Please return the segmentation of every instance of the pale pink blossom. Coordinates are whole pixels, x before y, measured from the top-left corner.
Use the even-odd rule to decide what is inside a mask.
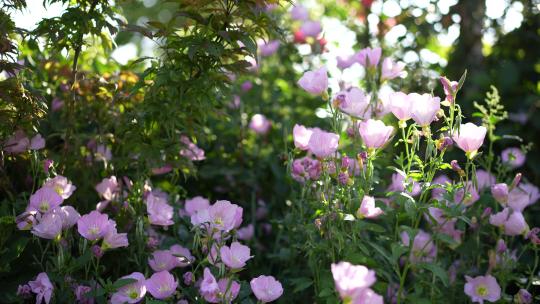
[[[334,100],[340,110],[350,115],[358,118],[362,118],[366,119],[371,117],[370,104],[370,96],[366,94],[359,88],[355,87],[351,87],[338,93],[337,94]]]
[[[165,226],[169,226],[175,223],[172,221],[174,210],[174,208],[167,203],[167,199],[156,195],[152,191],[148,196],[146,200],[147,211],[149,216],[150,223],[154,225]]]
[[[298,82],[298,85],[308,92],[315,95],[319,95],[326,91],[328,87],[328,80],[327,71],[326,67],[322,67],[315,71],[311,71],[305,72]]]
[[[514,147],[510,147],[502,151],[501,156],[503,163],[505,163],[514,169],[523,166],[526,160],[526,157],[522,150],[519,148]]]
[[[58,213],[54,212],[48,212],[41,217],[38,224],[32,227],[32,234],[42,238],[49,239],[55,239],[59,237],[62,231],[62,218]]]
[[[65,199],[69,198],[76,189],[76,185],[75,187],[66,177],[59,175],[58,175],[51,179],[48,179],[44,184],[44,186],[53,188],[63,199]]]
[[[34,281],[29,281],[28,284],[30,287],[32,292],[36,294],[36,304],[41,304],[43,300],[47,304],[50,302],[54,289],[54,287],[50,280],[48,276],[45,272],[40,272]]]
[[[190,199],[186,199],[184,208],[186,212],[189,216],[191,216],[200,210],[209,208],[210,204],[209,200],[200,196],[197,196]]]
[[[270,131],[272,123],[263,115],[261,114],[256,114],[252,116],[252,117],[249,124],[249,128],[256,133],[262,135],[266,134]]]
[[[408,95],[402,92],[394,92],[389,95],[390,105],[389,103],[390,111],[401,121],[405,121],[409,120],[412,116],[413,105],[412,100]]]
[[[171,297],[175,293],[178,286],[178,282],[177,282],[172,274],[167,271],[162,271],[153,274],[150,278],[145,281],[145,284],[148,291],[154,298],[162,300]]]
[[[38,211],[42,213],[45,213],[58,207],[62,204],[63,198],[56,192],[54,188],[46,186],[44,186],[39,189],[33,194],[32,194],[30,198],[30,202],[28,206],[27,211]]]
[[[182,143],[184,147],[180,150],[180,155],[192,161],[201,161],[205,159],[205,154],[204,150],[200,148],[190,140],[187,136],[183,135],[180,138],[180,142]]]
[[[393,62],[391,58],[385,58],[382,63],[381,70],[381,81],[393,79],[397,77],[403,77],[405,73],[403,70],[405,66],[405,64],[401,62]]]
[[[302,25],[299,30],[307,37],[311,37],[315,38],[321,33],[322,29],[321,23],[318,21],[306,20]]]
[[[44,148],[45,146],[45,139],[38,133],[31,139],[29,147],[30,150],[39,150]]]
[[[338,147],[339,143],[339,135],[334,133],[328,132],[318,129],[314,129],[308,143],[309,150],[316,156],[320,158],[323,158],[331,156],[335,153]]]
[[[440,97],[434,97],[429,94],[422,94],[412,93],[407,95],[411,99],[412,105],[412,109],[411,116],[414,121],[419,125],[423,127],[430,125],[435,119],[437,113],[440,109]]]
[[[97,184],[95,188],[99,195],[104,199],[108,201],[112,200],[118,193],[120,189],[116,176],[112,176],[108,178],[104,178],[99,184]]]
[[[300,4],[295,4],[297,5],[294,5],[290,13],[293,20],[305,21],[309,19],[309,13],[308,9]]]
[[[356,59],[362,66],[367,67],[376,67],[378,64],[380,60],[382,53],[382,49],[378,47],[374,48],[366,47],[358,52],[355,56]]]
[[[471,153],[475,152],[482,146],[487,130],[484,126],[477,126],[472,123],[467,123],[461,125],[458,132],[454,134],[452,138],[457,145],[462,150],[467,153]]]
[[[380,208],[375,206],[375,200],[373,197],[369,196],[366,195],[362,200],[360,207],[357,212],[357,217],[360,218],[375,218],[382,214],[383,214],[383,210]]]
[[[297,148],[301,150],[308,150],[309,148],[308,143],[309,145],[309,141],[314,129],[310,128],[306,128],[305,126],[296,124],[295,125],[293,129],[293,138],[296,149]]]
[[[490,275],[484,276],[478,276],[474,278],[467,276],[465,276],[467,282],[464,287],[464,292],[470,297],[472,302],[482,303],[485,301],[491,302],[495,302],[499,300],[501,296],[501,289],[494,277]]]
[[[177,244],[170,246],[170,252],[175,258],[175,262],[176,266],[181,267],[186,267],[190,265],[195,259],[191,254],[190,250]]]
[[[218,292],[220,291],[219,286],[214,276],[211,272],[209,268],[205,268],[203,272],[203,279],[200,285],[200,286],[199,290],[201,295],[206,298],[211,298],[215,297]]]
[[[259,49],[261,56],[265,57],[273,55],[278,49],[280,45],[280,41],[278,40],[271,40],[273,41],[263,42],[259,44]]]
[[[121,279],[133,279],[137,281],[125,285],[121,287],[112,295],[111,300],[111,304],[121,304],[130,303],[128,304],[139,303],[143,299],[146,294],[147,290],[145,282],[145,278],[143,274],[138,272],[135,272],[129,275],[121,277]]]
[[[394,129],[392,126],[386,126],[383,121],[370,119],[369,120],[360,122],[359,127],[359,132],[362,139],[366,147],[373,149],[376,148],[380,148],[386,144],[391,136]]]
[[[15,154],[21,153],[26,151],[30,145],[30,141],[26,135],[23,130],[17,130],[8,140],[3,143],[2,147],[4,151],[8,153]]]
[[[376,282],[375,272],[362,265],[354,265],[348,262],[343,262],[343,261],[336,264],[331,264],[331,270],[336,288],[340,296],[344,301],[356,298],[363,290],[368,288]]]
[[[257,299],[263,303],[268,303],[274,301],[280,297],[283,293],[283,289],[281,283],[271,276],[266,276],[262,275],[256,278],[255,278],[250,281],[250,286]]]
[[[247,261],[253,257],[250,254],[250,247],[243,245],[238,242],[233,242],[230,247],[228,246],[222,246],[220,249],[220,255],[221,259],[225,265],[232,269],[239,269],[245,266]]]

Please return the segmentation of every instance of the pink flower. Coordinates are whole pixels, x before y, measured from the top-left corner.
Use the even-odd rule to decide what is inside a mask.
[[[433,179],[432,183],[433,185],[437,185],[444,186],[448,184],[450,184],[453,182],[445,175],[440,175]],[[432,189],[432,198],[439,200],[443,199],[444,194],[447,192],[443,187],[439,187]]]
[[[477,126],[472,123],[467,123],[461,125],[458,132],[453,135],[453,139],[456,143],[460,149],[467,153],[471,153],[475,152],[482,146],[487,130],[484,126]]]
[[[484,189],[489,188],[496,182],[495,178],[496,177],[484,170],[481,169],[476,171],[476,173],[478,189],[480,191]]]
[[[38,189],[35,193],[31,195],[29,205],[26,211],[30,211],[34,210],[42,213],[46,213],[48,211],[56,208],[60,206],[63,202],[63,198],[51,187],[43,186],[42,188]]]
[[[336,288],[341,297],[345,302],[347,299],[351,300],[357,297],[363,290],[368,288],[375,283],[376,279],[375,272],[362,265],[353,265],[348,262],[339,262],[341,263],[331,265],[331,270],[334,280]]]
[[[118,233],[117,230],[116,226],[116,222],[112,220],[109,220],[109,225],[108,230],[105,235],[103,241],[102,245],[102,249],[106,250],[107,249],[113,249],[123,247],[127,247],[129,244],[127,236],[127,233]]]
[[[5,152],[13,154],[16,154],[24,152],[27,150],[30,144],[30,141],[26,135],[23,130],[18,130],[6,141],[3,143],[2,147]]]
[[[109,177],[111,178],[105,178],[98,184],[97,184],[95,188],[99,195],[104,199],[108,201],[112,200],[116,194],[120,191],[119,185],[116,177],[114,176]]]
[[[470,297],[472,302],[484,303],[484,299],[489,302],[495,302],[499,300],[501,296],[501,289],[494,277],[490,275],[484,276],[478,276],[474,278],[468,277],[470,276],[465,276],[467,282],[464,287],[464,292]]]
[[[261,56],[265,57],[273,55],[278,49],[280,45],[280,41],[278,40],[273,40],[266,43],[263,43],[265,42],[259,44],[259,49]]]
[[[82,236],[88,240],[93,241],[103,238],[109,229],[109,219],[107,214],[102,214],[97,211],[93,211],[88,214],[84,215],[77,220],[78,231]]]
[[[201,161],[205,159],[205,152],[191,141],[187,136],[183,135],[182,135],[180,139],[180,141],[184,146],[184,148],[180,150],[180,155],[192,161]]]
[[[191,253],[188,249],[181,246],[177,244],[174,245],[170,247],[170,253],[174,256],[175,260],[175,263],[177,267],[185,267],[192,263],[195,259],[191,254]]]
[[[370,107],[370,96],[365,94],[362,90],[356,87],[352,87],[348,89],[340,92],[339,92],[335,98],[335,102],[337,103],[340,110],[352,116],[360,118],[370,118],[371,114]]]
[[[459,83],[455,81],[451,81],[445,77],[441,76],[443,77],[440,77],[440,81],[443,86],[444,92],[446,96],[446,100],[451,103],[455,102],[454,101],[454,96],[457,92],[456,91]]]
[[[387,191],[390,192],[405,192],[410,195],[413,196],[419,195],[421,191],[421,187],[420,184],[415,181],[411,178],[410,177],[406,183],[405,178],[405,173],[401,171],[392,174],[392,182],[390,186],[388,187]],[[406,192],[407,185],[412,183],[412,189],[409,193],[408,189]]]
[[[165,164],[164,166],[152,168],[151,171],[153,175],[160,175],[165,174],[171,172],[173,168],[172,167],[170,164]]]
[[[419,125],[423,127],[430,125],[435,119],[437,113],[440,109],[440,97],[434,97],[429,94],[422,94],[412,93],[407,95],[411,99],[412,105],[412,109],[411,116],[414,121]]]
[[[462,203],[466,206],[469,206],[473,204],[480,199],[480,196],[477,189],[476,189],[471,181],[470,181],[466,183],[465,183],[463,188],[458,189],[455,193],[454,198],[454,202],[458,203]],[[464,197],[465,193],[465,189],[466,189],[467,195],[468,196]]]
[[[308,20],[304,22],[300,28],[300,30],[304,35],[306,37],[311,37],[315,38],[321,33],[322,29],[321,23],[317,21],[314,21]]]
[[[110,161],[112,158],[112,153],[109,147],[105,145],[101,144],[96,146],[95,156],[96,160],[101,161]]]
[[[326,67],[322,67],[318,70],[305,72],[298,82],[298,85],[308,92],[312,94],[317,95],[323,94],[327,90],[328,86],[328,80],[327,71]]]
[[[242,91],[246,92],[252,89],[253,87],[253,83],[250,81],[246,81],[242,83],[241,86]]]
[[[430,234],[423,231],[424,230],[419,230],[415,237],[413,241],[412,247],[410,255],[410,259],[411,263],[424,262],[430,262],[434,259],[437,254],[437,248],[434,243],[432,239]],[[407,247],[411,246],[410,245],[410,238],[407,232],[403,231],[401,235],[402,244]]]
[[[390,103],[389,107],[392,113],[401,121],[406,121],[410,119],[412,114],[413,106],[412,99],[406,94],[402,92],[394,92],[389,95]]]
[[[52,100],[51,106],[51,110],[54,112],[58,111],[59,110],[64,106],[64,102],[60,99],[56,97]]]
[[[59,175],[51,179],[48,179],[44,184],[44,186],[53,188],[63,199],[65,199],[69,198],[76,189],[76,188],[66,177]]]
[[[503,227],[505,222],[508,217],[510,211],[509,208],[504,208],[503,210],[495,214],[490,215],[489,223],[495,226],[502,227]]]
[[[343,70],[352,66],[356,61],[356,59],[354,55],[350,55],[348,56],[339,56],[336,58],[337,62],[337,67],[342,70]]]
[[[381,72],[381,81],[393,79],[397,77],[403,77],[405,73],[403,71],[405,64],[401,62],[396,62],[398,63],[393,62],[391,58],[385,58],[382,63]]]
[[[281,283],[271,276],[266,276],[262,275],[258,277],[251,280],[250,283],[251,288],[257,299],[263,303],[271,302],[279,298],[283,293],[283,289]]]
[[[217,282],[219,289],[217,292],[210,294],[205,295],[204,298],[207,302],[212,303],[231,303],[237,297],[240,290],[240,284],[235,281],[231,281],[226,278],[222,278]]]
[[[293,20],[305,21],[309,19],[309,11],[303,6],[299,4],[295,5],[294,5],[290,13]]]
[[[500,203],[504,205],[505,205],[508,199],[508,188],[507,184],[503,183],[498,183],[500,184],[496,184],[491,187],[491,193],[494,199]]]
[[[201,209],[205,209],[209,208],[210,204],[209,200],[200,196],[197,196],[190,199],[186,199],[185,204],[185,210],[189,216],[191,216]]]
[[[248,260],[252,258],[250,255],[250,247],[243,245],[238,242],[233,242],[230,247],[228,246],[222,246],[220,249],[220,253],[221,259],[225,265],[232,269],[238,269],[243,268]]]
[[[54,212],[48,212],[42,216],[38,224],[32,227],[32,234],[42,238],[49,239],[55,239],[61,235],[62,229],[62,218],[58,213]]]
[[[75,225],[81,216],[80,215],[72,206],[63,206],[60,208],[54,209],[53,212],[59,214],[61,218],[62,224],[62,229],[66,230],[69,229]]]
[[[360,207],[357,212],[357,217],[360,218],[375,218],[382,214],[383,214],[383,210],[378,207],[375,206],[375,200],[373,197],[365,195],[361,203]]]
[[[167,271],[162,271],[153,274],[150,278],[146,280],[146,287],[148,291],[154,298],[159,299],[166,299],[173,295],[178,287],[178,283],[175,279],[174,276]]]
[[[378,64],[382,54],[382,49],[378,47],[373,49],[369,47],[366,47],[358,52],[355,56],[358,63],[359,62],[362,66],[367,67],[376,67]]]
[[[310,128],[307,128],[302,125],[295,124],[294,128],[293,129],[293,136],[295,147],[301,150],[308,150],[309,148],[308,143],[309,145],[309,141],[314,129]]]
[[[490,216],[489,222],[493,225],[503,229],[505,235],[515,236],[525,234],[528,232],[529,228],[521,212],[517,211],[512,211],[508,208],[504,208],[503,210],[497,213]]]
[[[241,224],[242,218],[243,209],[237,205],[225,200],[221,200],[212,205],[209,209],[209,215],[212,227],[220,231],[227,232],[235,228]]]
[[[29,149],[34,150],[39,150],[44,148],[45,146],[45,141],[43,137],[38,133],[32,138],[30,142]]]
[[[529,231],[529,227],[524,218],[523,214],[520,212],[515,211],[511,213],[511,214],[508,218],[504,224],[504,232],[506,235],[513,236],[524,235]]]
[[[125,285],[121,287],[112,295],[111,300],[111,304],[139,303],[144,297],[147,291],[147,288],[145,282],[145,278],[143,274],[138,272],[135,272],[129,275],[121,277],[121,279],[132,279],[136,280],[135,282]]]
[[[175,223],[172,220],[174,211],[173,207],[168,204],[166,198],[154,195],[153,193],[150,193],[146,200],[147,210],[149,217],[150,223],[154,225],[165,226],[169,226]]]
[[[319,158],[324,158],[330,156],[335,153],[338,147],[339,143],[339,135],[318,129],[313,129],[313,132],[309,140],[308,144],[309,150]]]
[[[82,304],[93,304],[94,300],[91,293],[92,289],[90,286],[80,285],[78,285],[75,289],[74,293],[76,297],[77,303]]]
[[[532,303],[533,299],[532,295],[525,289],[520,289],[517,295],[517,303],[520,304],[528,304]]]
[[[362,139],[367,148],[373,149],[380,148],[387,143],[392,133],[394,128],[391,126],[386,126],[382,121],[378,120],[368,119],[370,120],[360,122],[359,128],[359,132]]]
[[[38,274],[38,275],[34,281],[29,281],[28,284],[31,288],[32,292],[36,294],[36,304],[41,304],[43,300],[47,304],[50,302],[54,288],[48,276],[45,272],[43,272]]]
[[[203,279],[200,285],[200,286],[199,290],[201,295],[206,299],[207,298],[212,298],[216,296],[216,294],[220,291],[219,286],[215,278],[211,272],[209,268],[205,268],[203,274]]]
[[[177,266],[177,261],[176,257],[172,255],[172,253],[168,250],[158,250],[153,252],[151,258],[149,258],[148,263],[152,270],[156,272],[165,271],[169,271]]]
[[[525,163],[526,157],[524,153],[523,153],[521,149],[513,147],[506,149],[502,151],[501,156],[503,163],[505,163],[514,169],[520,167]]]
[[[306,157],[294,160],[292,166],[292,170],[291,174],[293,178],[297,181],[302,183],[306,181],[307,179],[316,180],[319,178],[322,172],[322,167],[321,163],[317,160],[306,156]]]
[[[357,294],[355,296],[352,300],[351,304],[384,304],[384,300],[382,296],[378,294],[376,294],[373,290],[369,288],[364,288],[366,289],[363,289]]]
[[[540,196],[538,188],[531,184],[523,183],[511,190],[508,194],[508,205],[515,211],[521,212],[527,207],[532,204],[536,202]]]
[[[237,238],[240,240],[244,240],[246,241],[252,239],[254,235],[254,228],[253,224],[250,224],[246,226],[237,230]]]
[[[270,131],[271,125],[271,123],[264,115],[260,114],[256,114],[254,115],[253,115],[249,124],[249,128],[255,132],[256,133],[262,135],[266,134]]]

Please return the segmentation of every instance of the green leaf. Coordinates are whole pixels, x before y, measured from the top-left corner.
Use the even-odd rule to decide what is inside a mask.
[[[441,280],[446,288],[449,284],[449,280],[447,272],[442,268],[438,265],[436,264],[420,263],[418,266],[425,269],[430,271],[437,277]]]
[[[291,279],[292,283],[295,287],[293,291],[294,293],[299,292],[306,289],[311,286],[312,286],[313,282],[312,279],[311,279],[307,277],[303,277],[299,278]]]
[[[467,74],[467,70],[465,70],[458,83],[458,86],[456,92],[460,90],[462,87],[466,79]]]

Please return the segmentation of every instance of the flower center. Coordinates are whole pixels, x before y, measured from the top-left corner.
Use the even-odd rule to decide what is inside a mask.
[[[128,291],[128,297],[131,299],[137,299],[138,297],[138,293],[136,289],[134,288],[130,288]]]
[[[170,291],[170,287],[167,285],[160,285],[159,290],[158,288],[159,292],[166,292]]]
[[[39,206],[40,211],[44,213],[48,211],[50,206],[49,207],[49,202],[45,201],[42,201]]]
[[[94,235],[94,236],[99,234],[100,229],[96,226],[93,226],[89,228],[88,232],[90,235]]]
[[[483,285],[479,285],[476,289],[477,294],[481,296],[487,296],[488,294],[488,290],[487,286],[486,286],[482,284]]]
[[[54,189],[57,194],[61,195],[63,192],[63,188],[59,186],[56,186]]]

